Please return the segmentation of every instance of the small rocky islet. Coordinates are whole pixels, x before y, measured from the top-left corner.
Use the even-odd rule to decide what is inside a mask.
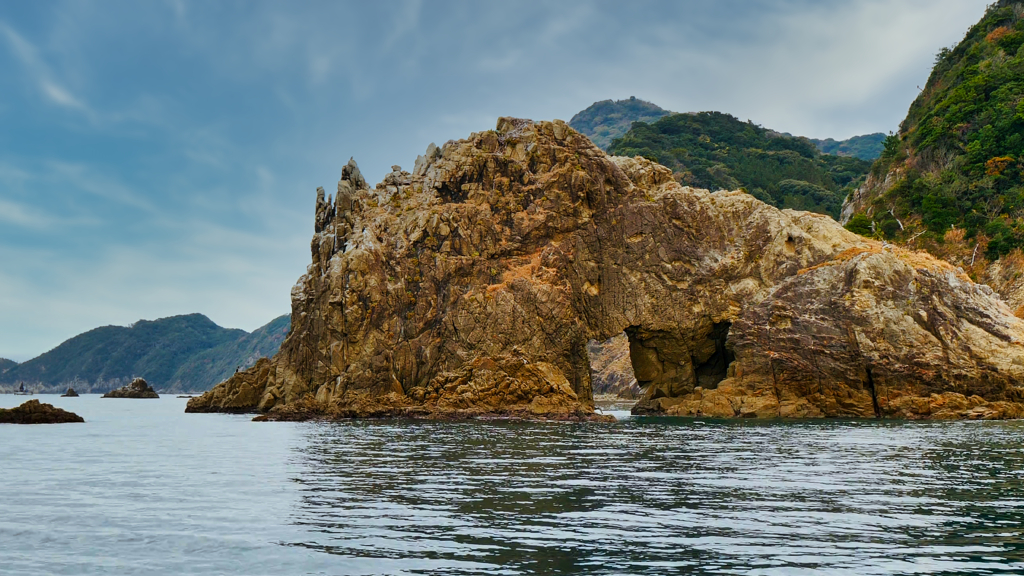
[[[9,409],[0,409],[0,424],[44,424],[67,423],[83,423],[84,419],[76,414],[33,399],[26,402],[17,407]]]
[[[135,378],[132,382],[120,388],[108,392],[101,397],[103,398],[125,398],[146,399],[159,398],[158,393],[142,378]]]
[[[397,167],[371,190],[352,160],[343,169],[335,197],[318,189],[311,263],[292,291],[291,329],[279,352],[188,402],[188,412],[260,412],[262,419],[373,417],[511,417],[595,420],[587,343],[625,333],[637,382],[643,391],[633,413],[742,418],[1018,418],[1024,416],[1024,324],[989,287],[973,283],[961,270],[933,257],[857,236],[823,215],[772,207],[741,191],[712,192],[681,186],[667,169],[643,158],[611,157],[564,123],[499,118],[497,128],[426,150],[411,173]]]

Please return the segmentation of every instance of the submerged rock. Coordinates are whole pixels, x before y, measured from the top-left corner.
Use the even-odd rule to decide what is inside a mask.
[[[343,168],[336,199],[318,190],[311,264],[292,291],[292,328],[279,353],[189,401],[187,411],[259,411],[271,418],[374,416],[455,417],[462,415],[510,415],[571,419],[593,414],[593,399],[587,343],[626,333],[634,375],[643,392],[635,412],[734,417],[1020,417],[1024,412],[1024,325],[989,288],[974,284],[960,271],[925,254],[904,251],[850,233],[826,216],[771,207],[742,192],[711,192],[679,186],[668,169],[641,158],[610,157],[565,124],[501,118],[496,128],[427,152],[411,174],[396,168],[371,191],[352,161]]]
[[[74,388],[69,386],[64,394],[61,395],[61,397],[79,397],[79,394],[73,389]]]
[[[53,406],[49,404],[41,403],[37,400],[30,400],[17,407],[9,409],[0,409],[0,424],[40,424],[85,422],[83,418],[75,414]]]
[[[111,391],[103,395],[102,398],[159,398],[159,396],[151,386],[142,378],[135,378],[130,384]]]

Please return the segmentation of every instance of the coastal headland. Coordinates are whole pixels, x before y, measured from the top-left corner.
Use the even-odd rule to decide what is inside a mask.
[[[853,234],[827,216],[772,207],[741,191],[708,191],[681,186],[668,169],[643,158],[611,157],[565,123],[500,118],[495,129],[429,148],[410,173],[396,167],[371,190],[353,160],[343,167],[335,196],[318,189],[311,263],[292,290],[291,328],[277,355],[237,373],[187,405],[190,412],[260,412],[265,419],[292,419],[400,416],[435,418],[480,417],[595,419],[587,343],[625,333],[636,378],[644,392],[633,413],[723,417],[986,418],[1024,417],[1024,324],[995,293],[942,260]]]

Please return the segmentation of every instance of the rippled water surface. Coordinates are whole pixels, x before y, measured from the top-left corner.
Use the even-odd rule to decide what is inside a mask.
[[[350,422],[326,424],[252,423],[247,416],[183,414],[184,399],[127,400],[36,396],[86,417],[86,425],[0,426],[0,573],[5,574],[788,574],[1024,574],[1024,423],[737,422],[626,418],[615,424]],[[24,397],[0,396],[0,407],[16,406]]]

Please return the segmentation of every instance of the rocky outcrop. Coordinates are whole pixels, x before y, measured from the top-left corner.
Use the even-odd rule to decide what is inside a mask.
[[[79,397],[79,394],[75,391],[73,387],[69,386],[64,394],[61,395],[61,397]]]
[[[242,413],[256,412],[261,403],[261,399],[267,394],[267,386],[271,378],[272,362],[266,358],[260,358],[252,368],[237,372],[228,380],[198,397],[191,398],[187,404],[186,412],[202,413],[207,412]],[[275,399],[269,399],[261,405],[266,408],[273,407]],[[304,395],[298,393],[291,400],[297,400]]]
[[[234,376],[188,404],[188,411],[255,411],[300,417],[493,414],[578,418],[594,409],[587,342],[626,333],[634,375],[644,391],[636,412],[741,417],[1019,417],[1024,397],[1024,325],[990,289],[975,284],[954,268],[927,255],[900,250],[850,233],[826,216],[773,208],[742,192],[711,192],[679,186],[668,169],[641,158],[610,157],[564,124],[502,118],[495,129],[427,150],[410,174],[397,167],[371,191],[353,161],[344,167],[335,198],[318,190],[311,265],[292,291],[292,328],[278,355]]]
[[[65,423],[77,423],[84,422],[83,418],[75,414],[53,406],[49,404],[41,403],[37,400],[30,400],[17,407],[9,409],[0,409],[0,424],[42,424]]]
[[[810,417],[833,416],[921,418],[1016,418],[1024,416],[1020,322],[987,286],[974,284],[960,271],[927,255],[872,245],[848,249],[827,262],[802,270],[776,287],[770,297],[750,308],[735,321],[730,339],[735,360],[730,363],[726,378],[713,388],[699,387],[690,393],[651,402],[671,414],[759,417]]]
[[[139,398],[143,399],[156,398],[160,397],[153,388],[142,378],[135,378],[130,384],[111,391],[103,395],[102,398]]]

